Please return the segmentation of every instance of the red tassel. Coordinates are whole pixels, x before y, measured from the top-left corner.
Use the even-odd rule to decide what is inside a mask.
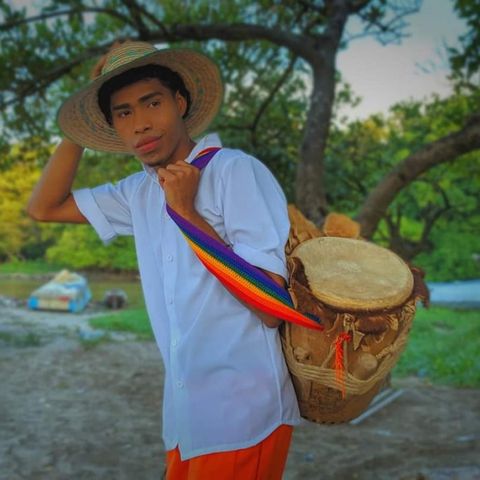
[[[341,332],[338,336],[335,342],[335,369],[337,384],[341,386],[342,399],[346,399],[346,393],[344,377],[344,353],[343,349],[344,345],[344,342],[348,342],[352,339],[351,335],[345,332]]]

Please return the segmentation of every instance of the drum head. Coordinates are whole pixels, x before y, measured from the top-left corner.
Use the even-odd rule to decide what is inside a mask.
[[[402,304],[411,294],[413,287],[413,276],[408,266],[399,256],[387,249],[366,241],[347,238],[333,237],[322,237],[308,240],[297,246],[291,255],[300,259],[304,267],[310,290],[320,301],[332,307],[347,310],[361,311],[395,307]]]

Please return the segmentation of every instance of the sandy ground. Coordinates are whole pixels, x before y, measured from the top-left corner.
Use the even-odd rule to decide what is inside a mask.
[[[127,335],[118,335],[113,339],[90,347],[80,340],[92,337],[87,321],[92,312],[81,315],[50,313],[32,313],[4,299],[0,304],[0,377],[2,381],[0,396],[0,480],[36,479],[40,480],[152,480],[161,478],[164,465],[164,452],[161,437],[161,396],[163,376],[159,354],[155,342],[140,342]],[[394,386],[405,391],[397,400],[358,425],[323,426],[306,422],[296,429],[284,478],[288,480],[384,480],[480,480],[480,390],[434,387],[412,378],[394,381]]]

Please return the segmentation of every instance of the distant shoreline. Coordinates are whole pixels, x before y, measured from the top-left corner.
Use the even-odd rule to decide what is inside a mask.
[[[84,271],[80,270],[71,270],[89,279],[104,280],[118,279],[129,280],[140,280],[139,272],[130,272],[126,271],[118,272],[109,272],[93,270]],[[50,279],[59,271],[51,271],[53,272],[33,273],[6,273],[0,272],[0,279],[37,280],[41,281]]]

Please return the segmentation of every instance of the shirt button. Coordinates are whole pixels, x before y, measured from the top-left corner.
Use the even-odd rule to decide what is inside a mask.
[[[179,388],[183,388],[184,385],[183,382],[179,381],[177,381],[177,387]]]
[[[172,255],[168,255],[167,260],[170,262],[174,261],[173,260],[173,256]]]
[[[172,342],[172,346],[175,347],[177,346],[177,340],[173,340]]]
[[[173,298],[169,298],[168,301],[169,304],[173,304]]]

